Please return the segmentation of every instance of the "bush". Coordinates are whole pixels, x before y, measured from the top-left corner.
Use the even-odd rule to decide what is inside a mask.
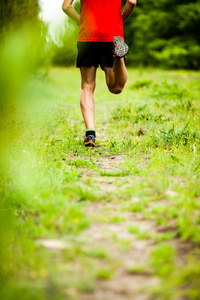
[[[147,1],[139,2],[134,12],[134,14],[125,24],[125,37],[130,49],[128,57],[128,65],[149,65],[160,66],[168,68],[198,69],[200,64],[200,38],[197,27],[198,29],[200,26],[200,7],[196,0],[189,1],[189,0],[182,1],[178,0],[169,1],[165,0],[153,1]]]

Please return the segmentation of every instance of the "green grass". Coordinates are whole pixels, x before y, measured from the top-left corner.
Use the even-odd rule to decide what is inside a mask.
[[[200,73],[187,71],[135,70],[129,69],[129,79],[123,94],[116,96],[107,91],[103,72],[98,71],[97,88],[95,93],[96,115],[97,147],[91,151],[83,147],[84,125],[79,106],[80,82],[79,71],[73,68],[52,68],[47,76],[36,75],[26,80],[17,97],[17,102],[8,107],[6,117],[2,120],[1,141],[6,151],[1,150],[1,205],[0,209],[2,246],[0,252],[0,265],[1,281],[4,287],[0,293],[1,299],[15,299],[23,295],[23,299],[79,299],[81,293],[92,293],[97,290],[99,280],[109,280],[114,277],[119,267],[123,267],[131,276],[148,273],[160,278],[161,284],[150,292],[159,299],[174,299],[180,295],[189,299],[199,299],[200,212],[200,106],[199,102],[200,92]],[[119,253],[130,253],[133,240],[150,240],[155,247],[149,254],[148,265],[134,264],[129,267],[123,266]],[[49,250],[38,244],[37,239],[56,239],[65,241],[70,246],[65,249]],[[141,229],[139,223],[131,225],[131,220],[135,220],[138,215],[140,220],[150,221],[162,232]],[[174,243],[185,243],[192,246],[184,250],[185,263],[179,261],[180,253],[174,247]],[[106,238],[94,245],[92,229],[95,225]],[[128,236],[120,237],[120,227]],[[119,229],[112,233],[112,226]],[[106,209],[108,201],[111,207]],[[85,237],[84,230],[89,232]],[[92,208],[92,213],[87,212]]]

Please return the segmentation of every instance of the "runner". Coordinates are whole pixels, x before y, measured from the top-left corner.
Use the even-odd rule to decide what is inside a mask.
[[[86,146],[94,147],[96,135],[94,127],[94,93],[96,81],[96,71],[99,65],[100,65],[105,74],[106,83],[110,92],[114,94],[118,94],[122,92],[127,80],[127,72],[125,64],[125,56],[128,50],[128,46],[124,43],[123,24],[131,14],[138,0],[127,0],[125,6],[123,13],[121,13],[122,5],[122,0],[80,0],[81,4],[81,14],[79,15],[72,6],[73,0],[64,0],[62,7],[63,11],[72,19],[76,22],[79,27],[79,33],[77,46],[78,50],[77,62],[76,66],[80,68],[81,78],[81,89],[80,104],[86,128],[86,136],[84,140],[84,145]]]

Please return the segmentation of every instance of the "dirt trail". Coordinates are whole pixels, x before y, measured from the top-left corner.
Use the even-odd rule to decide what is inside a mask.
[[[116,203],[111,201],[100,203],[91,203],[86,210],[87,215],[94,219],[90,228],[82,233],[81,236],[87,239],[92,239],[91,245],[96,247],[101,246],[105,246],[108,250],[114,260],[118,261],[118,266],[113,277],[108,280],[99,280],[97,284],[97,288],[94,293],[80,295],[80,300],[123,300],[127,299],[142,300],[148,300],[152,299],[149,295],[149,291],[153,288],[159,285],[160,279],[154,275],[148,266],[148,261],[149,253],[155,248],[156,243],[150,239],[145,239],[139,240],[132,234],[127,231],[128,226],[133,226],[145,232],[153,232],[159,236],[166,229],[161,226],[155,225],[153,221],[146,220],[142,217],[142,213],[122,212],[120,202]],[[119,170],[124,158],[123,154],[111,157],[105,157],[96,161],[101,162],[101,171],[114,171]],[[100,176],[96,178],[103,192],[109,192],[116,189],[115,182],[120,179],[116,177],[104,177]],[[184,262],[187,251],[190,247],[189,243],[183,243],[176,239],[171,242],[179,254],[179,261]],[[99,222],[97,218],[113,212],[114,216],[119,216],[124,220],[117,223],[107,223]],[[120,189],[128,185],[131,186],[133,183],[131,176],[119,177],[127,182]],[[136,197],[131,199],[125,199],[131,202],[136,202],[141,200]],[[149,161],[148,157],[145,161],[147,165]],[[123,243],[128,244],[127,246],[122,247]],[[168,194],[174,195],[171,190]],[[166,228],[167,231],[173,229],[173,228]],[[138,272],[138,267],[143,267]]]
[[[113,278],[109,280],[103,280],[98,282],[97,289],[94,294],[84,298],[80,297],[80,299],[93,299],[97,300],[108,299],[133,299],[133,294],[138,297],[134,299],[148,299],[148,295],[145,294],[143,290],[150,286],[157,285],[159,282],[158,278],[154,277],[149,270],[145,270],[139,273],[130,270],[138,267],[138,265],[147,266],[149,252],[153,247],[151,240],[136,240],[133,235],[127,232],[128,225],[132,225],[139,226],[143,228],[149,229],[154,227],[151,222],[143,221],[133,217],[131,214],[124,213],[125,220],[119,224],[114,224],[110,223],[104,224],[98,221],[94,222],[88,230],[82,233],[83,237],[92,239],[91,245],[95,245],[95,247],[101,246],[105,246],[114,260],[118,261],[119,266],[118,267]],[[88,209],[87,213],[90,217],[103,215],[105,212],[105,208],[114,211],[118,216],[118,214],[122,215],[115,203],[99,204],[93,203]]]
[[[78,299],[83,300],[148,300],[152,299],[149,295],[149,291],[153,288],[159,286],[160,279],[154,275],[152,270],[148,266],[148,261],[149,253],[155,248],[156,244],[154,240],[146,238],[138,239],[133,233],[129,233],[127,229],[130,225],[142,231],[147,232],[153,232],[158,235],[165,231],[172,230],[169,228],[165,229],[160,226],[155,225],[153,221],[143,219],[142,213],[135,213],[121,210],[122,200],[118,199],[115,201],[103,201],[99,203],[92,202],[86,207],[85,212],[92,220],[91,227],[80,234],[79,238],[90,243],[85,242],[84,246],[89,251],[99,247],[107,248],[114,271],[112,278],[96,279],[96,290],[79,294]],[[94,179],[99,185],[101,190],[104,194],[109,193],[119,188],[115,185],[120,179],[125,183],[118,189],[122,189],[126,186],[131,186],[133,183],[133,178],[130,176],[119,177],[105,176],[100,176],[97,172],[93,172]],[[103,157],[96,160],[100,167],[100,171],[106,171],[113,172],[120,169],[124,158],[123,154],[111,157]],[[179,260],[183,262],[185,258],[186,250],[190,247],[187,243],[183,243],[175,239],[171,241],[179,254]],[[50,249],[62,249],[68,246],[64,242],[55,240],[40,240],[39,243]],[[84,179],[91,177],[91,170],[85,171]],[[136,202],[141,200],[136,197],[131,199],[126,199],[127,202]],[[101,263],[103,268],[107,268],[107,264],[103,259]],[[168,192],[173,196],[172,190]],[[109,219],[111,215],[115,220]],[[148,163],[148,158],[145,162]],[[108,221],[105,220],[108,216]]]

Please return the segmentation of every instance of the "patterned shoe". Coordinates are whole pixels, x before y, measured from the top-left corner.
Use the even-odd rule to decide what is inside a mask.
[[[113,39],[114,48],[113,51],[114,51],[115,57],[120,58],[125,57],[126,53],[127,55],[128,49],[129,49],[127,43],[126,45],[122,37],[118,36],[115,36]]]
[[[95,147],[95,137],[92,135],[87,136],[84,140],[84,143],[85,147]]]

